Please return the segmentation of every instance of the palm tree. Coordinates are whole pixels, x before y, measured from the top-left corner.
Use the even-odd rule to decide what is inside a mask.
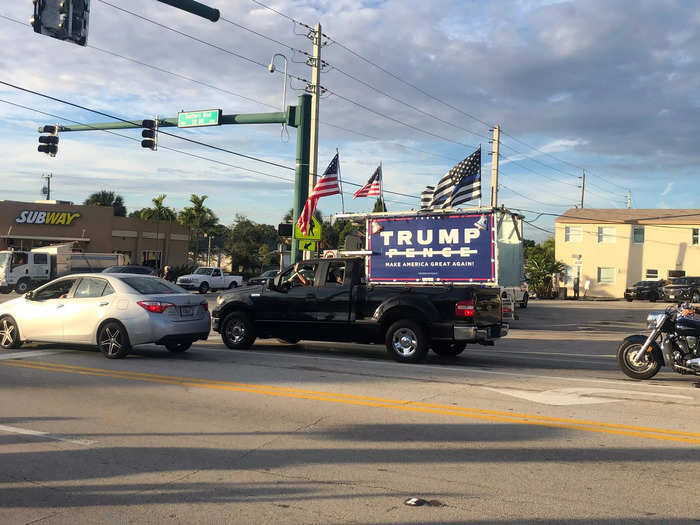
[[[178,214],[178,221],[190,230],[190,237],[194,236],[194,257],[195,263],[198,259],[200,234],[209,233],[218,223],[218,218],[214,212],[204,204],[208,196],[204,195],[199,196],[195,194],[191,194],[190,199],[191,206],[186,207]]]
[[[83,204],[86,205],[112,207],[114,216],[126,217],[126,211],[127,211],[123,201],[123,197],[114,193],[113,191],[102,190],[92,194],[85,200]]]
[[[140,218],[143,220],[153,220],[156,224],[156,244],[157,246],[159,235],[160,221],[171,221],[176,220],[177,216],[175,211],[171,208],[163,204],[163,203],[168,194],[162,194],[152,199],[153,207],[151,208],[143,208],[140,213]],[[163,244],[163,248],[165,248],[165,238]],[[162,264],[162,258],[161,260],[161,266]]]

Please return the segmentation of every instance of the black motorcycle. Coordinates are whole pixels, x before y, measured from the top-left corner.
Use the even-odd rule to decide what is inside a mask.
[[[677,373],[700,375],[700,321],[692,316],[699,311],[687,304],[669,307],[664,311],[653,312],[648,315],[647,322],[651,332],[648,336],[639,334],[626,337],[617,350],[617,359],[621,370],[628,376],[634,379],[649,379],[656,375],[663,365],[671,366]]]

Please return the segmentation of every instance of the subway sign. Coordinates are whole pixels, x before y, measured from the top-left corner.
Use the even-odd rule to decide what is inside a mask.
[[[21,224],[61,225],[68,226],[81,217],[81,214],[76,212],[61,212],[34,210],[22,210],[16,218],[14,222]]]

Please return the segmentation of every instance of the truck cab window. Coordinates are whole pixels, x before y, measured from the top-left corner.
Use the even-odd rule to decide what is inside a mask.
[[[27,253],[23,252],[14,252],[12,255],[11,267],[14,268],[19,266],[26,265],[28,261]]]
[[[326,280],[326,284],[329,285],[341,286],[344,284],[345,276],[345,271],[346,267],[345,263],[334,262],[334,263],[329,264]]]

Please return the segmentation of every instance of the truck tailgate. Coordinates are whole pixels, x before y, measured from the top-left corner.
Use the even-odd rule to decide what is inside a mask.
[[[474,321],[477,327],[495,325],[501,323],[502,319],[501,299],[498,288],[476,288],[474,292],[475,294],[475,308]]]

